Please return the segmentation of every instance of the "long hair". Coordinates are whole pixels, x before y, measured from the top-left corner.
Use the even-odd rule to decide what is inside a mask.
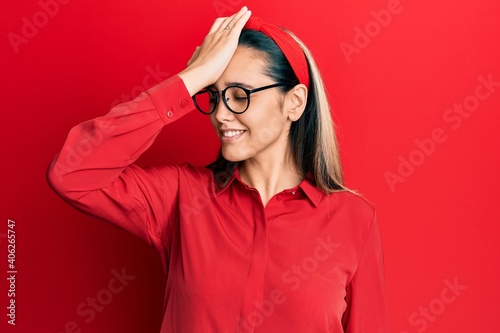
[[[291,124],[289,135],[289,141],[292,154],[298,172],[305,178],[325,193],[347,190],[344,186],[338,147],[329,106],[324,87],[319,71],[310,51],[295,35],[287,31],[300,45],[306,57],[308,63],[310,82],[305,110],[300,118]],[[288,84],[280,88],[284,94],[300,83],[290,64],[281,50],[273,40],[263,33],[255,30],[243,30],[239,39],[239,46],[247,47],[265,54],[266,69],[265,74],[276,82]],[[213,170],[217,188],[226,186],[239,162],[232,162],[225,159],[220,151],[216,160],[206,167]]]

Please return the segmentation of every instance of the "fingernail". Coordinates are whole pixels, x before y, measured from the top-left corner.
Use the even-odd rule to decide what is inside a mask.
[[[248,10],[247,6],[243,6],[242,9],[243,10]]]

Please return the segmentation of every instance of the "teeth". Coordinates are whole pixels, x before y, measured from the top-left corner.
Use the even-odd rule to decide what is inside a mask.
[[[226,137],[233,137],[239,135],[245,131],[237,130],[239,131],[231,131],[223,132],[223,136]]]

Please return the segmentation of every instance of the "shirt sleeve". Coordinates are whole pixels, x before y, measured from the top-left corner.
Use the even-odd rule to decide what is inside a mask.
[[[172,218],[177,194],[179,171],[177,166],[167,166],[143,169],[134,164],[141,154],[149,148],[164,126],[180,118],[194,109],[194,104],[181,78],[176,75],[143,92],[132,101],[116,105],[106,115],[81,123],[71,129],[61,150],[52,161],[47,170],[47,180],[51,188],[62,198],[77,209],[110,223],[139,237],[158,249],[162,248],[169,237],[169,223]]]
[[[351,281],[348,285],[346,291],[346,299],[347,307],[342,318],[342,324],[346,333],[390,333],[390,325],[388,311],[386,303],[386,296],[383,252],[378,225],[375,213],[374,212],[373,222],[365,242],[357,268]]]

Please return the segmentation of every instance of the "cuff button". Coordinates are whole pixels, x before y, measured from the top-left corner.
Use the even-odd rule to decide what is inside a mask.
[[[181,108],[185,108],[187,105],[188,104],[186,100],[184,100],[186,99],[182,100],[180,104]]]
[[[168,111],[166,114],[167,117],[172,118],[173,116],[173,112],[172,111]]]

